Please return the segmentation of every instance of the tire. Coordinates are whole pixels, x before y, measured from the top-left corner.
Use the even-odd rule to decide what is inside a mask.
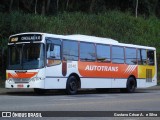
[[[71,76],[70,76],[67,81],[66,88],[66,93],[70,95],[74,95],[77,94],[78,90],[78,82],[76,78],[77,77]]]
[[[46,93],[48,91],[46,89],[34,88],[34,92],[39,95],[42,95]]]
[[[136,86],[136,81],[134,77],[129,77],[127,81],[127,86],[126,90],[128,93],[132,93],[135,92]]]

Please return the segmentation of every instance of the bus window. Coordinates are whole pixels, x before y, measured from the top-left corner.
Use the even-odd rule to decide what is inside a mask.
[[[137,64],[136,53],[136,49],[134,48],[125,48],[125,54],[126,60],[126,64],[134,65]]]
[[[155,63],[154,60],[155,62],[154,57],[154,51],[150,50],[147,50],[147,61],[148,65],[155,65]]]
[[[83,61],[95,61],[96,57],[95,56],[95,45],[91,43],[87,43],[81,42],[80,45],[80,60]]]
[[[115,63],[124,63],[124,47],[116,46],[112,46],[112,62]]]
[[[138,52],[138,64],[141,65],[146,65],[147,61],[147,57],[146,50],[142,49],[139,49]]]
[[[48,45],[47,43],[47,58],[50,59],[60,59],[60,46],[58,45],[54,45],[53,43],[49,43]]]
[[[100,45],[98,43],[96,49],[97,47],[97,61],[102,62],[110,62],[111,61],[110,56],[110,46],[106,45]]]
[[[54,39],[48,38],[50,39],[45,39],[47,40],[46,43],[46,47],[47,61],[47,66],[49,66],[56,65],[61,63],[61,49],[60,42],[61,44],[60,40]]]
[[[74,41],[65,41],[64,39],[63,44],[63,59],[66,60],[72,60],[75,61],[73,60],[77,61],[78,59],[78,42]]]

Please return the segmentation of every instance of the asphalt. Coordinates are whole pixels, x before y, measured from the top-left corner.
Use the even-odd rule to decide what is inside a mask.
[[[0,88],[0,94],[3,94],[13,92],[32,92],[35,90],[31,89],[18,89],[14,88],[14,89]],[[160,85],[151,87],[147,88],[137,89],[135,90],[160,90]]]

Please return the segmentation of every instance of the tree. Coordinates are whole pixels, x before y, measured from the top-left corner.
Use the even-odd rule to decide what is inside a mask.
[[[37,14],[37,1],[39,0],[35,0],[35,14]]]
[[[9,12],[13,11],[12,10],[13,0],[10,0]]]
[[[21,1],[24,7],[27,11],[32,12],[32,5],[34,2],[34,0],[23,0]]]
[[[136,17],[137,18],[138,6],[138,0],[136,0],[136,11],[135,9],[136,13],[135,11]]]
[[[51,1],[49,0],[47,0],[46,12],[48,13],[49,12],[50,4]]]
[[[43,0],[42,3],[42,10],[41,14],[44,15],[45,15],[45,0]]]
[[[89,12],[93,12],[93,10],[96,0],[91,0],[91,3],[89,8]]]

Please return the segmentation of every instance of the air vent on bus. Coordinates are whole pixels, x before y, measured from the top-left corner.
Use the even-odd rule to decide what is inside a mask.
[[[146,82],[152,82],[152,69],[146,69]]]

